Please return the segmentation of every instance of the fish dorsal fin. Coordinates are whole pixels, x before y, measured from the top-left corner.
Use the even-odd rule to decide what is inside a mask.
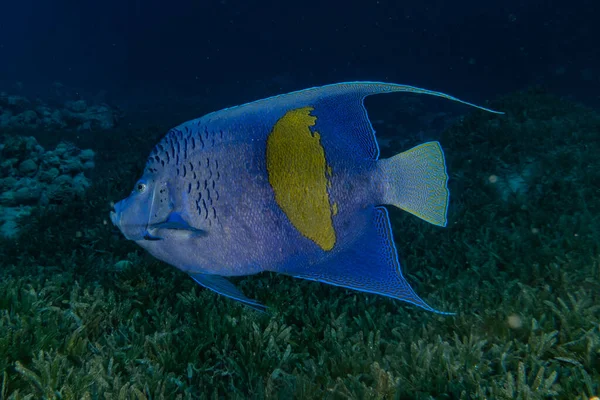
[[[248,126],[263,127],[247,134],[268,135],[273,126],[282,118],[289,113],[299,109],[310,109],[310,115],[315,118],[311,130],[319,133],[325,148],[343,152],[349,156],[355,155],[363,159],[377,159],[379,155],[379,148],[364,105],[364,98],[370,95],[384,93],[403,92],[432,95],[444,98],[491,112],[495,111],[463,101],[447,94],[411,86],[378,82],[346,82],[307,89],[276,96],[229,108],[209,114],[202,118],[204,124],[210,128],[213,124],[215,130],[230,127]]]

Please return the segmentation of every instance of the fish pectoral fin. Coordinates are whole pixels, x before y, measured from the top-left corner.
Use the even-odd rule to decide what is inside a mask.
[[[149,241],[156,241],[163,240],[163,238],[156,236],[148,232],[146,232],[143,237],[144,240]]]
[[[158,223],[152,225],[152,229],[164,229],[184,231],[189,232],[193,234],[193,236],[203,236],[208,235],[206,231],[192,226],[186,222],[183,218],[180,213],[176,212],[171,212],[165,221]]]
[[[190,275],[197,283],[206,288],[225,296],[238,301],[258,311],[265,312],[267,307],[247,297],[225,278],[221,276],[217,275],[197,273],[191,273]]]

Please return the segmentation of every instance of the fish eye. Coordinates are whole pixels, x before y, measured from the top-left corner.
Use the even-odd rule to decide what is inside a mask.
[[[145,183],[140,181],[136,185],[136,189],[138,193],[142,193],[146,190],[147,186]]]

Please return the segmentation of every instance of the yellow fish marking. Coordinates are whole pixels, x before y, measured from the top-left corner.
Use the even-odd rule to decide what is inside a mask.
[[[332,168],[327,164],[323,147],[320,142],[320,135],[317,131],[312,132],[309,128],[314,126],[317,118],[311,115],[312,107],[305,107],[289,111],[276,122],[267,140],[266,153],[266,160],[269,182],[275,193],[275,200],[292,224],[301,234],[314,242],[325,251],[333,250],[336,240],[336,234],[333,224],[332,215],[337,214],[337,203],[330,207],[330,201],[327,189],[331,186],[329,179],[332,175]]]

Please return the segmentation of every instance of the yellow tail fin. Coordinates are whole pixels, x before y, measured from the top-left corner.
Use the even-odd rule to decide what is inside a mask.
[[[390,158],[379,160],[380,168],[383,174],[384,186],[383,203],[393,205],[435,225],[446,226],[447,222],[447,211],[449,200],[449,191],[447,185],[448,178],[443,151],[438,142],[427,142]]]

